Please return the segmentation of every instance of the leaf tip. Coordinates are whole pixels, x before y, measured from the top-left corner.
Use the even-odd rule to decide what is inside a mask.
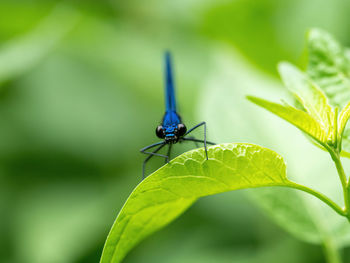
[[[254,103],[256,103],[259,99],[260,98],[251,95],[247,95],[246,98],[248,100]]]

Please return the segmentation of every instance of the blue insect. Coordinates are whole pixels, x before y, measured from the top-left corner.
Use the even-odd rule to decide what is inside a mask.
[[[158,138],[163,139],[163,141],[155,143],[141,149],[140,152],[148,155],[144,161],[143,166],[143,171],[142,178],[146,177],[145,176],[145,170],[147,162],[154,156],[158,156],[164,158],[166,163],[169,162],[172,146],[173,144],[184,141],[191,141],[196,143],[196,147],[199,142],[204,144],[206,159],[208,160],[207,148],[207,144],[216,144],[206,140],[206,122],[202,122],[196,125],[192,128],[188,130],[185,125],[181,120],[180,116],[176,110],[176,104],[174,88],[174,84],[171,65],[171,58],[169,53],[165,53],[165,75],[166,79],[165,100],[166,111],[163,117],[161,125],[158,125],[156,129],[156,134]],[[196,129],[202,126],[204,127],[204,140],[200,140],[192,137],[185,137],[189,134]],[[168,145],[168,150],[166,155],[157,153],[166,145]],[[152,152],[150,149],[156,147]]]

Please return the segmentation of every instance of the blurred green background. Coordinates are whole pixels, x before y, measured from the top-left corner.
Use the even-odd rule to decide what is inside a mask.
[[[276,129],[268,120],[275,118],[266,113],[261,115],[265,122],[254,128],[249,127],[250,119],[261,109],[240,107],[246,93],[277,98],[284,90],[278,79],[276,64],[282,60],[288,60],[302,67],[306,64],[305,34],[310,27],[321,27],[332,33],[345,45],[350,45],[350,2],[345,0],[235,0],[123,1],[109,0],[91,1],[40,1],[0,0],[0,9],[0,262],[56,263],[67,262],[98,262],[106,236],[120,208],[132,190],[140,182],[143,157],[138,149],[157,141],[154,131],[163,114],[163,52],[170,49],[174,57],[177,92],[180,112],[187,125],[191,126],[203,120],[208,121],[210,139],[220,142],[253,142],[277,150],[291,162],[291,172],[298,173],[312,164],[296,161],[288,152],[299,143],[286,139],[271,143],[261,131]],[[245,193],[251,190],[229,193],[203,199],[168,227],[145,240],[126,257],[125,262],[199,263],[214,262],[283,262],[287,263],[326,262],[322,245],[307,243],[292,235],[278,224]],[[296,135],[300,132],[276,118],[275,122]],[[180,145],[175,148],[177,154],[189,149],[193,145]],[[155,159],[149,167],[149,173],[162,163]],[[345,259],[350,260],[350,252],[346,248],[343,252]],[[225,86],[232,92],[230,98],[221,88]],[[215,119],[220,119],[223,125],[216,125]],[[299,133],[301,143],[307,143]],[[260,79],[251,84],[258,74]]]

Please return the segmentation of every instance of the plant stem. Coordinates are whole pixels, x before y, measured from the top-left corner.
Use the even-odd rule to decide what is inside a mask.
[[[287,185],[285,185],[285,186],[297,189],[308,193],[316,197],[325,203],[329,206],[336,212],[342,216],[346,216],[346,214],[344,210],[333,201],[329,198],[321,193],[307,187],[299,184],[292,182]]]
[[[350,206],[348,188],[348,184],[347,177],[346,177],[344,169],[341,162],[340,157],[339,151],[330,151],[331,156],[336,166],[337,171],[341,182],[343,191],[344,199],[344,203],[345,207],[344,209],[345,215],[350,222]]]
[[[333,240],[327,238],[327,239],[324,240],[323,246],[325,255],[328,263],[340,263],[342,262],[341,257],[338,250],[336,245],[334,244]]]

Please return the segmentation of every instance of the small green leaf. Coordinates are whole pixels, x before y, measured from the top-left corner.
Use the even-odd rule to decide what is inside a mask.
[[[345,48],[330,34],[320,29],[311,29],[308,35],[309,65],[308,63],[307,73],[310,77],[326,94],[332,105],[341,109],[338,119],[338,140],[342,142],[342,149],[341,156],[350,157],[350,131],[346,131],[346,124],[349,117],[350,85],[350,57]]]
[[[323,145],[327,143],[327,131],[325,131],[317,121],[307,113],[303,111],[287,105],[286,106],[276,103],[270,102],[266,100],[258,98],[251,96],[247,96],[248,99],[254,103],[266,109],[284,119],[292,124],[310,136],[318,142]]]
[[[325,95],[306,75],[293,65],[286,62],[280,63],[278,68],[283,81],[286,86],[289,90],[296,97],[298,101],[311,116],[320,124],[322,128],[326,133],[328,138],[331,139],[333,135],[334,119],[334,113],[332,107],[328,103],[327,97]]]
[[[342,110],[339,115],[338,118],[338,134],[339,138],[341,138],[345,129],[347,123],[350,117],[350,101]]]
[[[288,180],[286,176],[286,167],[282,157],[270,150],[256,145],[248,144],[223,144],[214,146],[208,149],[209,161],[204,160],[204,149],[198,149],[182,154],[141,182],[131,194],[118,216],[107,238],[101,259],[102,263],[111,262],[115,263],[120,262],[131,249],[145,237],[168,224],[181,214],[200,197],[239,189],[269,186],[281,186],[301,189],[298,185]]]
[[[336,41],[332,35],[320,29],[313,29],[309,31],[308,38],[309,64],[308,64],[307,73],[319,86],[326,94],[333,106],[338,106],[341,110],[350,100],[350,61],[346,54],[345,49]]]

